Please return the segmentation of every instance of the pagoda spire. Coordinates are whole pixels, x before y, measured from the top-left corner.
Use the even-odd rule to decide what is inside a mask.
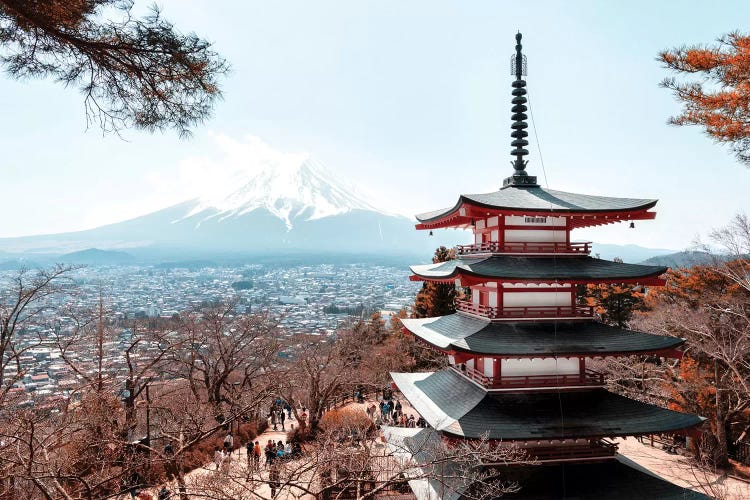
[[[526,83],[522,77],[527,74],[527,65],[526,56],[522,55],[521,35],[519,31],[516,35],[515,54],[511,56],[511,73],[515,75],[516,79],[512,84],[513,89],[512,93],[513,97],[512,102],[513,122],[511,126],[512,130],[511,137],[513,138],[511,155],[515,156],[515,160],[511,162],[514,168],[514,174],[504,180],[503,186],[525,186],[534,187],[538,186],[536,176],[529,176],[525,170],[528,161],[523,158],[528,155],[528,150],[524,148],[529,144],[526,138],[529,133],[525,130],[528,128],[526,110],[527,112]]]

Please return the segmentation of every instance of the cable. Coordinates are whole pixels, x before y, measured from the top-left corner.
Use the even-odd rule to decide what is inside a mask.
[[[528,103],[529,114],[531,119],[536,144],[543,172],[545,187],[549,190],[549,186],[540,143],[536,127],[536,122],[534,118],[529,91],[526,96]],[[561,441],[565,440],[565,420],[560,387],[558,383],[556,391],[558,399],[558,405],[560,413],[561,429]],[[562,482],[562,499],[566,498],[565,464],[563,462],[560,467]],[[553,323],[553,337],[555,346],[557,346],[558,320],[556,316]],[[553,274],[557,277],[557,254],[553,252]],[[559,378],[559,373],[558,356],[555,356],[555,375]],[[551,199],[549,202],[550,209],[553,209]],[[556,300],[557,292],[554,292]],[[575,309],[575,303],[571,306]],[[580,364],[579,366],[579,377],[580,375]],[[553,229],[552,234],[556,233]],[[553,235],[553,243],[555,239]]]
[[[542,167],[545,184],[545,188],[549,189],[549,186],[545,167],[541,150],[540,142],[537,133],[536,125],[531,104],[530,93],[526,95],[528,103],[528,107],[534,133],[537,148],[540,159],[540,163]]]

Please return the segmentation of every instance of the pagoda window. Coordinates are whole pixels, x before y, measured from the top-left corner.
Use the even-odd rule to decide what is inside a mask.
[[[505,216],[504,221],[505,225],[504,240],[508,242],[550,242],[565,243],[569,241],[569,232],[566,217],[559,217],[539,216],[533,215],[531,216]]]

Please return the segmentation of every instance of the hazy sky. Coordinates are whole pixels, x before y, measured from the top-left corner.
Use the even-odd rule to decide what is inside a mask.
[[[726,222],[738,210],[750,211],[750,171],[694,128],[667,127],[666,120],[679,109],[671,94],[657,85],[667,74],[655,59],[659,50],[688,43],[709,42],[725,32],[750,26],[750,2],[584,1],[308,1],[161,0],[162,13],[184,31],[194,31],[212,41],[233,67],[223,86],[225,97],[208,123],[195,130],[192,140],[180,140],[174,132],[153,135],[127,130],[123,140],[93,128],[86,131],[82,97],[75,91],[49,81],[16,81],[0,78],[0,167],[2,187],[0,237],[76,230],[130,218],[197,196],[213,186],[212,176],[237,168],[251,168],[258,159],[234,154],[262,141],[265,154],[310,154],[341,178],[365,188],[380,206],[392,212],[415,213],[453,205],[459,193],[491,192],[510,172],[510,61],[516,31],[521,30],[529,66],[527,82],[550,188],[594,194],[660,199],[656,221],[596,229],[576,236],[598,241],[677,249],[689,245],[694,237]],[[532,132],[528,170],[544,182],[540,156]],[[152,2],[135,0],[140,9]]]

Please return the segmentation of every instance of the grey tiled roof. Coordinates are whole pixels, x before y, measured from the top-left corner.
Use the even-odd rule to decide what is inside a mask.
[[[412,333],[437,347],[484,354],[518,356],[582,354],[593,355],[611,353],[630,353],[649,352],[674,348],[684,343],[683,338],[655,335],[606,325],[596,321],[538,322],[492,322],[457,313],[441,317],[418,319],[403,319],[402,323]]]
[[[680,487],[646,472],[638,465],[619,454],[615,459],[599,462],[533,465],[487,468],[486,472],[499,474],[503,480],[518,483],[520,489],[516,492],[504,494],[503,498],[522,500],[574,499],[585,500],[698,500],[708,500],[709,496]],[[397,456],[412,459],[415,466],[419,468],[418,478],[408,482],[418,500],[458,500],[471,486],[464,480],[463,467],[452,460],[436,460],[435,452],[441,445],[440,435],[435,430],[392,427],[385,426],[383,432],[388,444]],[[431,464],[440,463],[439,467]]]
[[[710,500],[708,496],[676,485],[630,466],[617,459],[596,463],[562,464],[525,467],[517,472],[503,470],[506,480],[515,480],[519,481],[520,491],[502,496],[507,499],[540,500],[558,499],[595,500]]]
[[[422,373],[418,379],[392,374],[398,387],[416,410],[436,429],[458,437],[479,438],[487,434],[489,439],[508,440],[528,440],[628,436],[661,433],[689,428],[699,424],[704,420],[697,416],[673,411],[610,393],[604,389],[564,392],[487,392],[450,368],[427,375]]]
[[[467,202],[488,208],[518,210],[526,209],[545,212],[592,212],[644,210],[653,207],[659,200],[653,199],[619,198],[571,193],[537,187],[515,187],[511,186],[490,193],[461,195],[458,201],[453,207],[429,212],[417,215],[417,219],[422,222],[428,222],[446,215],[458,209],[463,203]]]
[[[667,267],[614,262],[587,256],[573,257],[522,256],[512,255],[495,255],[484,258],[462,258],[434,264],[410,266],[411,271],[421,278],[452,279],[460,274],[464,275],[493,278],[557,280],[561,281],[579,279],[632,279],[654,277],[667,272]]]

